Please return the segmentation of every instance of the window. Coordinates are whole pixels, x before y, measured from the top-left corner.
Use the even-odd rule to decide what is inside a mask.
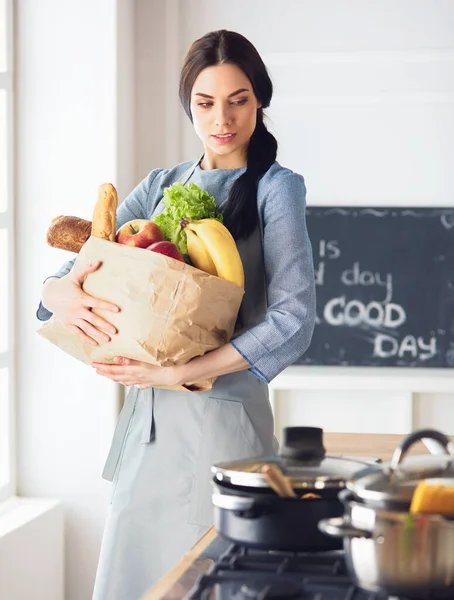
[[[0,0],[0,501],[15,492],[14,469],[13,401],[14,397],[14,357],[13,332],[14,328],[13,297],[14,286],[13,277],[14,248],[13,243],[13,155],[13,106],[12,39],[13,24],[12,11],[12,0]]]

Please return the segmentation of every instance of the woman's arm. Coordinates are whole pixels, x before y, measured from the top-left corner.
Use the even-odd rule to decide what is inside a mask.
[[[135,385],[141,389],[152,387],[184,385],[230,373],[248,369],[252,366],[235,350],[231,344],[227,343],[223,346],[204,355],[193,359],[185,365],[168,367],[155,366],[148,363],[122,357],[115,357],[114,364],[92,363],[92,367],[96,369],[97,373],[123,385],[130,386]]]
[[[43,291],[43,301],[65,328],[73,332],[84,342],[96,346],[100,342],[110,341],[110,336],[116,334],[116,329],[108,320],[104,319],[91,310],[95,308],[116,312],[119,310],[117,306],[105,301],[93,297],[85,293],[82,288],[82,284],[87,275],[97,270],[101,263],[98,261],[87,265],[78,265],[62,278],[53,278],[46,282]]]
[[[272,177],[271,181],[262,180],[262,189],[259,195],[259,207],[263,220],[263,247],[265,271],[267,284],[267,310],[265,320],[231,341],[232,345],[245,360],[251,364],[251,372],[259,379],[268,383],[278,374],[304,354],[311,341],[315,323],[315,309],[316,305],[314,267],[311,245],[306,225],[305,210],[306,190],[303,177],[288,170],[283,170]]]
[[[184,365],[173,367],[173,374],[174,384],[179,385],[183,385],[187,383],[199,381],[235,372],[249,369],[251,366],[229,342],[223,346],[204,355],[193,359]]]
[[[71,270],[75,262],[75,258],[67,262],[54,274],[46,278],[43,283],[42,294],[40,302],[35,316],[41,321],[46,321],[50,319],[53,313],[50,309],[51,300],[49,300],[49,296],[53,295],[55,288],[55,282],[67,275]]]

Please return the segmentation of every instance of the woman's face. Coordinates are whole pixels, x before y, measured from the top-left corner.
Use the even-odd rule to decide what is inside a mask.
[[[234,65],[228,63],[205,68],[198,76],[193,86],[191,94],[191,111],[194,127],[205,148],[204,168],[236,168],[246,166],[247,160],[247,146],[256,126],[257,110],[260,106],[254,94],[251,83],[242,70]]]

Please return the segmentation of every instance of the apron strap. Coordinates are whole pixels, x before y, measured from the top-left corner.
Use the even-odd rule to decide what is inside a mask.
[[[131,388],[128,394],[118,419],[108,456],[102,473],[102,478],[109,481],[113,481],[127,435],[135,409],[139,390],[136,388]]]
[[[199,160],[194,163],[182,176],[179,180],[180,183],[183,183],[183,185],[187,185],[185,184],[190,180],[196,169],[200,164],[204,156],[204,154],[203,153]]]
[[[146,388],[148,389],[138,391],[138,394],[141,395],[141,401],[145,402],[145,414],[144,421],[142,425],[142,430],[141,443],[146,444],[155,441],[155,422],[154,415],[155,393],[155,388]]]

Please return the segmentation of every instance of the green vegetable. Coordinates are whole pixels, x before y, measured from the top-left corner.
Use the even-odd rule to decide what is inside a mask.
[[[198,220],[206,218],[212,218],[217,220],[223,222],[222,214],[218,212],[214,198],[208,194],[208,192],[200,188],[192,182],[185,185],[179,182],[177,182],[164,190],[164,196],[163,203],[166,207],[165,211],[161,214],[152,219],[160,228],[166,240],[176,244],[179,250],[183,254],[187,254],[187,247],[186,234],[180,223],[180,219],[187,217],[193,220]]]

